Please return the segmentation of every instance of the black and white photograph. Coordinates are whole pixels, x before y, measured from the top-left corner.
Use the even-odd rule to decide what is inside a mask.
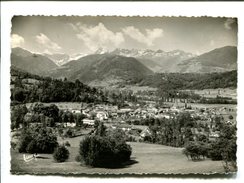
[[[11,99],[10,103],[11,123],[9,127],[11,139],[11,174],[56,174],[60,175],[77,174],[87,175],[98,174],[124,175],[129,174],[221,174],[237,172],[237,118],[237,41],[238,19],[234,17],[213,17],[207,16],[197,17],[143,16],[19,16],[12,16],[11,25],[11,57],[10,80]]]

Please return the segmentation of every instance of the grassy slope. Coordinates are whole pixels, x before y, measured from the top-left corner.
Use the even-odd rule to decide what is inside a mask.
[[[84,166],[80,165],[80,163],[76,162],[75,158],[78,153],[79,143],[82,137],[75,137],[77,138],[67,139],[71,145],[69,148],[70,153],[70,157],[68,161],[63,163],[55,163],[53,159],[52,155],[43,154],[42,157],[47,159],[37,159],[37,161],[34,160],[27,163],[23,161],[23,154],[18,153],[13,151],[11,153],[12,160],[11,165],[12,172],[27,173],[39,173],[37,174],[51,173],[67,174],[69,173],[88,174],[107,173],[112,174],[129,173],[127,174],[136,173],[138,174],[145,173],[203,173],[224,172],[224,170],[221,161],[215,161],[207,160],[196,162],[187,159],[181,152],[183,148],[176,148],[160,145],[140,143],[130,143],[133,153],[131,158],[135,163],[123,168],[114,169],[96,168],[91,168]]]

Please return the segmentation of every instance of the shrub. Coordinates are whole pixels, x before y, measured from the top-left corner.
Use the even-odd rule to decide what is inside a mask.
[[[81,155],[77,155],[75,158],[75,161],[80,162],[82,161],[82,159]]]
[[[231,115],[229,115],[229,119],[232,120],[233,118],[233,116]]]
[[[152,142],[152,137],[148,135],[146,135],[143,139],[144,142]]]
[[[202,156],[203,158],[208,156],[208,153],[209,149],[207,145],[203,143],[197,142],[199,143],[194,143],[192,142],[188,144],[185,148],[184,150],[183,148],[183,154],[184,154],[189,158],[190,156],[192,160],[197,160],[201,159]]]
[[[11,147],[14,151],[17,145],[15,142],[11,141]]]
[[[53,156],[55,160],[55,161],[59,162],[63,162],[67,160],[69,157],[69,152],[67,148],[63,145],[62,146],[58,146],[55,150]]]
[[[209,153],[210,157],[212,160],[216,160],[217,161],[218,160],[222,160],[223,159],[221,154],[221,150],[219,149],[211,149]]]
[[[136,138],[132,136],[128,136],[126,139],[127,142],[136,142]]]

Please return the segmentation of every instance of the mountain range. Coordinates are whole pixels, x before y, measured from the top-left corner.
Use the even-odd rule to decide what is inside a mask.
[[[106,53],[107,53],[129,57],[134,57],[144,65],[150,69],[155,72],[175,72],[175,65],[176,65],[182,61],[188,59],[195,57],[193,54],[185,52],[181,50],[175,50],[167,52],[166,52],[162,50],[139,49],[121,49],[117,48],[111,52],[109,52],[101,48],[96,51],[97,54]]]
[[[94,82],[103,82],[110,83],[115,84],[113,83],[127,82],[132,83],[130,82],[135,82],[145,77],[146,75],[153,74],[153,72],[142,64],[139,61],[132,57],[126,57],[117,55],[107,54],[92,54],[94,55],[89,55],[63,65],[51,73],[51,77],[60,78],[66,77],[70,80],[74,80],[78,79],[83,82],[87,83]]]
[[[31,73],[41,75],[50,76],[56,78],[63,78],[65,77],[70,80],[74,80],[78,79],[83,82],[88,83],[92,83],[96,85],[106,83],[114,84],[115,83],[134,83],[154,73],[163,73],[170,72],[189,73],[191,72],[200,73],[223,72],[237,69],[237,48],[232,46],[225,46],[227,47],[218,48],[198,56],[178,50],[167,52],[160,50],[153,51],[148,49],[144,50],[132,49],[116,49],[110,52],[103,49],[98,49],[95,53],[90,55],[80,54],[70,56],[66,54],[35,54],[21,48],[13,48],[11,55],[11,64],[16,67]]]

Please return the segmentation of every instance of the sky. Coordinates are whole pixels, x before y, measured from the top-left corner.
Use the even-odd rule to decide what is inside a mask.
[[[16,16],[12,18],[11,47],[21,47],[32,52],[41,53],[64,53],[72,55],[80,53],[85,54],[89,54],[94,53],[97,49],[102,48],[106,50],[111,51],[117,48],[136,49],[149,49],[156,50],[160,49],[164,51],[181,50],[198,55],[223,46],[237,46],[237,19],[233,18],[223,17],[216,18],[210,17],[127,17],[105,16],[34,16]]]

